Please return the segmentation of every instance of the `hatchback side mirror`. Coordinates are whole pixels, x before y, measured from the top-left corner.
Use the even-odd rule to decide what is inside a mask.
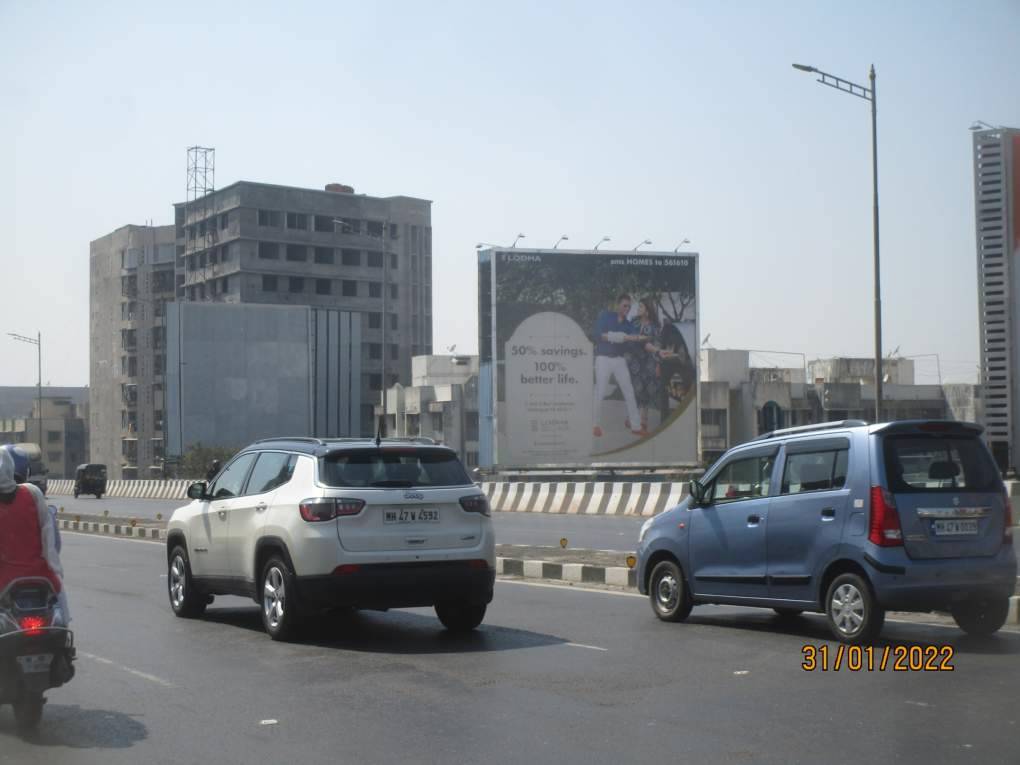
[[[190,499],[197,500],[203,500],[208,498],[207,493],[207,482],[202,481],[189,484],[187,491],[187,495]]]
[[[692,480],[690,483],[690,492],[694,506],[703,506],[706,495],[706,487],[697,480]]]

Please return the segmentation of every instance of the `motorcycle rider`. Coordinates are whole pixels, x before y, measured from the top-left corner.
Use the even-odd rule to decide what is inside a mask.
[[[48,580],[59,599],[59,613],[55,621],[66,626],[71,619],[62,580],[63,570],[56,544],[56,528],[42,492],[35,486],[25,482],[28,476],[28,459],[20,449],[0,447],[0,593],[14,580],[25,577],[40,577]]]

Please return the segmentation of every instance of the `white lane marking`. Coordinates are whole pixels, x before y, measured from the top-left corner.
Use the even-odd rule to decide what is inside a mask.
[[[274,719],[267,719],[259,721],[260,726],[270,726],[278,724],[278,720]]]
[[[113,541],[118,541],[131,542],[155,545],[166,547],[166,541],[155,541],[130,537],[107,535],[96,533],[71,531],[69,530],[61,530],[61,536],[66,534],[79,537],[83,537]]]
[[[736,676],[741,676],[748,675],[750,671],[746,670],[739,670],[732,673]]]
[[[606,652],[609,650],[606,648],[591,645],[583,644],[573,642],[569,642],[564,644],[570,647],[588,649],[597,651]]]
[[[908,700],[903,703],[920,707],[928,707],[932,706],[929,703],[920,701],[914,701]]]
[[[157,676],[134,669],[105,658],[88,653],[79,651],[77,656],[89,659],[98,663],[114,667],[141,679],[146,680],[167,688],[171,688],[176,687],[170,682]]]
[[[540,587],[567,590],[574,592],[621,596],[645,599],[645,596],[638,593],[613,590],[609,590],[577,586],[561,585],[543,582],[534,582],[524,581],[517,579],[504,579],[497,576],[497,583],[502,584],[511,584],[535,587]]]

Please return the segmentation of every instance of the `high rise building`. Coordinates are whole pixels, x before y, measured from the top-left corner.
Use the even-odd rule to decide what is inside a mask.
[[[166,350],[165,345],[165,306],[174,299],[175,227],[127,225],[90,243],[90,377],[89,400],[90,462],[107,464],[110,478],[160,478],[163,473],[164,437],[163,430]]]
[[[1020,265],[1016,260],[1020,253],[1020,129],[991,128],[974,131],[972,136],[974,161],[976,248],[978,274],[981,371],[987,439],[997,462],[1003,470],[1018,467],[1017,446],[1020,442],[1020,419],[1017,415],[1020,404],[1020,355],[1017,343],[1020,335]]]
[[[411,381],[411,357],[432,352],[432,278],[431,201],[404,196],[378,197],[355,194],[351,187],[333,183],[320,190],[242,181],[211,192],[191,202],[176,204],[176,296],[179,301],[213,301],[299,305],[363,313],[362,413],[360,420],[366,436],[373,432],[373,403],[379,400],[384,386]]]

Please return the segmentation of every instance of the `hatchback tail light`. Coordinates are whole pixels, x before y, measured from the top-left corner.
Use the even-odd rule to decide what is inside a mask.
[[[486,516],[490,516],[490,508],[489,503],[485,495],[472,495],[474,496],[463,497],[459,500],[464,511],[469,512],[474,512]]]
[[[356,515],[361,512],[366,503],[362,500],[351,498],[311,498],[302,501],[299,505],[299,511],[303,519],[307,522],[326,522],[337,518]]]
[[[1013,533],[1013,516],[1010,498],[1008,494],[1004,494],[1004,523],[1003,544],[1007,545],[1012,543]]]
[[[903,546],[902,530],[894,497],[889,491],[878,486],[872,486],[871,491],[870,502],[869,541],[879,546],[886,547]]]
[[[42,634],[44,630],[48,625],[46,617],[35,615],[24,616],[19,619],[19,627],[27,636],[37,636]]]

